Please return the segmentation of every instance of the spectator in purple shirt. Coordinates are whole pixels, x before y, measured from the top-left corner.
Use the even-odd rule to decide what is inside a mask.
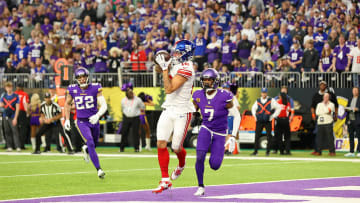
[[[95,57],[92,50],[90,45],[86,45],[84,53],[82,55],[82,66],[89,70],[89,72],[94,72],[94,67]]]
[[[349,71],[349,67],[350,65],[348,62],[348,54],[350,53],[350,49],[345,43],[345,37],[342,35],[340,35],[339,40],[339,45],[337,45],[333,51],[333,57],[334,55],[333,61],[333,65],[335,65],[336,70],[339,74],[345,71]]]
[[[108,54],[107,50],[104,48],[104,44],[102,42],[98,42],[100,43],[97,43],[98,49],[94,51],[95,57],[95,62],[94,66],[95,70],[95,73],[105,73],[109,71],[107,66]]]
[[[205,51],[207,55],[208,63],[213,63],[213,61],[220,58],[219,52],[220,53],[221,46],[218,42],[216,36],[212,36],[211,38],[211,42],[206,46],[206,51]]]
[[[332,72],[336,70],[335,68],[336,67],[332,65],[333,57],[332,50],[329,44],[327,43],[326,42],[322,51],[320,60],[319,64],[319,68],[320,72]]]
[[[250,64],[249,58],[251,53],[251,49],[253,45],[253,43],[248,40],[248,37],[246,33],[242,34],[242,40],[238,43],[237,48],[237,54],[238,58],[242,61],[240,62],[244,64],[247,66],[251,65]]]
[[[155,44],[156,52],[161,51],[159,50],[163,50],[167,51],[168,50],[169,42],[168,38],[165,35],[165,31],[164,29],[160,29],[159,36],[159,37],[160,38],[156,39]]]
[[[289,60],[288,63],[289,63],[291,67],[290,71],[296,72],[300,72],[301,68],[302,59],[303,55],[303,52],[300,46],[300,44],[299,37],[297,36],[293,38],[293,44],[292,48],[289,53],[288,56],[289,56]]]
[[[232,71],[231,63],[232,63],[233,56],[236,52],[236,45],[230,41],[230,35],[228,34],[226,34],[223,42],[222,45],[221,51],[222,55],[222,61],[221,59],[222,64],[228,67],[228,70]]]

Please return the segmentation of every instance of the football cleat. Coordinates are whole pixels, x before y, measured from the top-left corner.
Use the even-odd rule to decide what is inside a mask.
[[[185,167],[186,166],[182,167],[177,166],[176,169],[175,168],[171,175],[171,180],[176,180],[182,173],[185,168]]]
[[[89,155],[87,151],[87,148],[89,148],[85,145],[83,145],[82,148],[83,153],[83,157],[86,163],[89,163],[89,158],[90,160]]]
[[[347,153],[343,156],[348,157],[355,157],[355,153]]]
[[[105,174],[103,170],[101,169],[99,169],[98,172],[98,176],[100,179],[104,179],[105,178]]]
[[[159,184],[159,186],[151,192],[153,193],[157,193],[156,194],[160,193],[165,190],[169,189],[173,186],[172,185],[171,181],[160,181]]]
[[[199,187],[198,189],[194,194],[194,196],[203,196],[205,193],[205,188],[203,187]]]
[[[357,155],[357,157],[360,157],[360,151]]]

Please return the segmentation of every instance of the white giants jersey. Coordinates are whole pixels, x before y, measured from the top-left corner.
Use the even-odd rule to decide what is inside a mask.
[[[349,55],[353,58],[352,63],[352,68],[351,72],[360,72],[360,49],[357,47],[353,47]]]
[[[170,69],[169,75],[170,79],[174,78],[176,74],[177,75],[180,75],[188,79],[187,80],[180,88],[179,88],[175,91],[171,93],[166,95],[166,97],[165,101],[162,105],[162,108],[164,108],[167,110],[173,111],[175,113],[179,113],[179,114],[191,112],[195,112],[195,108],[192,102],[191,101],[193,84],[195,79],[195,74],[193,66],[193,63],[190,61],[188,61],[183,63],[172,66],[171,71]]]

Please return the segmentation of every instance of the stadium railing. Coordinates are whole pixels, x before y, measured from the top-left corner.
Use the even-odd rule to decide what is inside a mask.
[[[264,74],[264,82],[263,86],[269,88],[281,88],[282,86],[286,86],[290,88],[298,88],[301,86],[300,79],[301,81],[300,73],[296,72],[269,72]]]
[[[4,88],[5,82],[12,82],[14,86],[18,85],[20,83],[24,85],[24,87],[29,87],[31,82],[30,78],[30,74],[22,74],[16,73],[6,74],[0,73],[0,79],[1,77],[0,83],[0,87],[3,88]]]
[[[325,81],[328,85],[329,86],[334,88],[338,88],[340,83],[339,82],[339,74],[336,72],[304,72],[302,75],[301,81],[303,89],[304,88],[318,88],[321,81]]]
[[[118,70],[119,87],[121,87],[123,83],[132,82],[135,88],[136,87],[154,87],[159,86],[162,84],[157,84],[157,81],[161,78],[159,78],[161,74],[156,74],[154,67],[153,69],[154,64],[151,60],[146,62],[123,62],[120,64],[120,68]],[[146,68],[146,70],[140,70],[138,69],[139,67],[144,68]]]
[[[340,75],[336,73],[308,72],[302,74],[295,72],[283,72],[267,73],[263,74],[262,72],[232,72],[229,74],[219,72],[220,76],[221,84],[228,81],[235,83],[240,87],[257,88],[265,87],[272,88],[280,88],[285,85],[290,88],[318,88],[320,81],[326,81],[330,87],[337,88],[351,88],[360,84],[360,72],[345,72]],[[118,73],[90,73],[89,81],[93,83],[99,83],[104,87],[121,87],[124,82],[132,82],[135,87],[163,87],[162,74],[154,72],[156,70],[150,70],[142,72],[132,72],[118,68]],[[36,74],[20,74],[14,73],[8,74],[0,73],[0,88],[4,88],[5,81],[12,81],[14,86],[20,83],[24,85],[25,88],[49,88],[51,84],[55,84],[55,78],[61,75],[56,73]],[[197,71],[195,79],[194,87],[201,87],[201,73]]]
[[[359,87],[360,77],[360,72],[343,72],[342,74],[341,72],[340,79],[341,83],[340,87],[342,88],[346,88]]]
[[[263,87],[264,79],[264,74],[261,72],[231,72],[229,78],[232,83],[235,83],[239,86],[237,87],[242,87],[259,88]]]

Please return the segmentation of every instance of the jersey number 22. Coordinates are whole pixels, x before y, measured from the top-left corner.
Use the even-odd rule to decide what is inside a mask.
[[[90,109],[94,107],[94,101],[92,96],[84,96],[86,97],[81,96],[77,96],[76,98],[75,96],[75,100],[76,108],[77,110],[88,109]]]

